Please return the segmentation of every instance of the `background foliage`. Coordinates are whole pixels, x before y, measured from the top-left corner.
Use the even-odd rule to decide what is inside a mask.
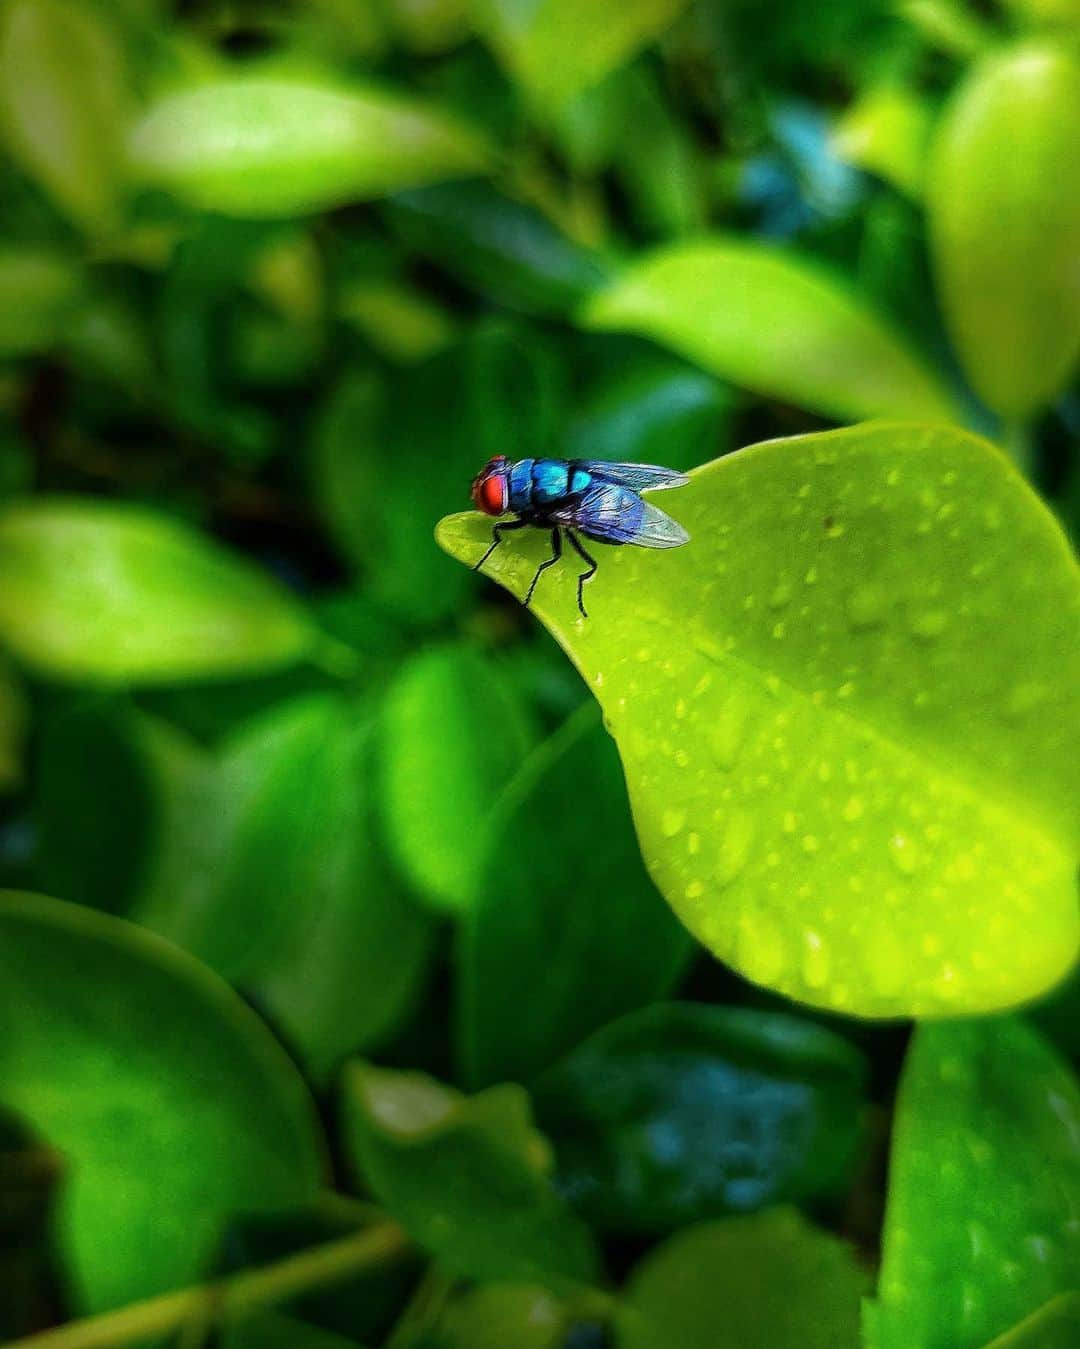
[[[0,57],[0,1337],[44,1345],[219,1344],[234,1349],[717,1349],[1006,1349],[1073,1344],[1080,1321],[1080,1107],[1075,885],[1080,587],[1066,540],[1080,529],[1080,269],[1080,14],[1073,0],[356,0],[1,0]],[[496,452],[709,465],[669,502],[694,542],[666,556],[604,549],[587,626],[575,615],[571,572],[546,574],[532,616],[518,605],[544,540],[515,538],[474,577],[489,525],[459,511],[473,473]]]

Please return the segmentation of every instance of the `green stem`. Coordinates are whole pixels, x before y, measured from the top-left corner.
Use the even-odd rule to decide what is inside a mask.
[[[218,1324],[279,1303],[312,1288],[332,1284],[368,1268],[396,1258],[409,1247],[404,1231],[396,1224],[388,1221],[256,1270],[244,1272],[224,1280],[159,1296],[130,1306],[11,1342],[6,1349],[108,1349],[177,1330],[194,1316],[210,1311]]]

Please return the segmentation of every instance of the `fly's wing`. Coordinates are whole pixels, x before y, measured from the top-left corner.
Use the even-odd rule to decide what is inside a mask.
[[[613,543],[622,543],[657,549],[674,548],[689,541],[689,536],[681,525],[654,506],[643,500],[633,491],[614,483],[598,482],[586,491],[566,522],[592,538]]]
[[[625,487],[637,492],[648,490],[659,490],[684,486],[690,481],[687,475],[669,468],[652,465],[586,460],[581,460],[579,465],[596,478]]]

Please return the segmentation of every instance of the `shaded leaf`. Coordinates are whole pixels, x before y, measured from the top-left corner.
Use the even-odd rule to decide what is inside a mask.
[[[1074,960],[1080,935],[1074,889],[1077,785],[1078,646],[1069,640],[1080,604],[1077,569],[1057,525],[1000,453],[965,432],[900,424],[873,426],[767,443],[708,464],[663,504],[691,533],[690,545],[663,554],[630,548],[602,550],[586,621],[575,610],[573,569],[553,568],[533,604],[598,696],[620,749],[642,852],[658,886],[697,938],[747,977],[805,1002],[866,1015],[952,1015],[996,1008],[1031,997],[1061,977]],[[491,557],[485,570],[521,597],[547,541],[517,534]],[[489,530],[479,515],[460,515],[439,526],[442,545],[468,565],[481,556]]]
[[[357,1341],[283,1314],[271,1311],[254,1313],[226,1326],[220,1336],[221,1349],[346,1349],[357,1346]]]
[[[458,967],[461,1055],[469,1081],[478,1086],[509,1078],[525,1082],[610,1019],[669,993],[692,952],[685,932],[661,900],[644,869],[636,844],[616,749],[600,725],[595,706],[589,704],[529,758],[499,802],[489,825],[486,864],[463,930]]]
[[[758,1215],[728,1219],[688,1228],[649,1254],[633,1272],[616,1324],[618,1349],[857,1349],[859,1342],[859,1306],[867,1281],[845,1244],[809,1225],[793,1211],[778,1209]]]
[[[560,1188],[593,1224],[607,1230],[656,1232],[730,1212],[751,1211],[782,1200],[802,1200],[838,1191],[848,1179],[859,1138],[866,1071],[862,1057],[847,1041],[819,1026],[784,1015],[690,1003],[668,1003],[643,1009],[605,1027],[542,1078],[534,1093],[537,1118],[554,1145]]]
[[[1053,1299],[1021,1323],[994,1340],[984,1349],[1072,1349],[1080,1338],[1080,1292],[1071,1292]]]
[[[482,173],[488,166],[488,153],[477,134],[434,106],[374,87],[324,85],[292,79],[235,77],[204,84],[169,96],[150,108],[131,134],[130,152],[134,169],[148,182],[166,188],[192,206],[242,217],[277,217],[306,213],[350,201],[369,199],[428,182]]]
[[[473,1287],[451,1302],[432,1337],[433,1349],[507,1349],[511,1345],[516,1349],[565,1349],[567,1314],[561,1303],[545,1288],[537,1285],[492,1283]]]
[[[44,673],[63,679],[116,682],[157,683],[268,670],[299,662],[313,648],[318,634],[296,600],[250,562],[233,555],[176,520],[138,506],[85,499],[39,498],[6,506],[0,513],[0,637],[18,659]]]
[[[0,1039],[3,1058],[0,1097],[66,1158],[70,1171],[56,1228],[79,1308],[93,1313],[200,1279],[230,1214],[300,1202],[316,1191],[322,1158],[315,1116],[301,1080],[259,1021],[205,967],[135,925],[43,897],[8,893],[0,897]]]
[[[54,345],[63,332],[67,321],[75,311],[82,292],[83,280],[81,268],[59,255],[38,250],[5,246],[0,249],[0,356],[5,358],[35,354]]]
[[[976,1349],[1059,1293],[1075,1290],[1080,1258],[1080,1087],[1074,1075],[1032,1028],[1015,1018],[919,1027],[905,1062],[895,1120],[878,1302],[867,1308],[867,1343],[873,1348]]]
[[[538,1282],[560,1286],[593,1277],[595,1256],[588,1232],[566,1208],[550,1184],[548,1146],[532,1125],[526,1093],[518,1086],[503,1084],[470,1099],[422,1074],[393,1072],[357,1062],[347,1070],[345,1084],[346,1143],[354,1162],[367,1184],[417,1241],[454,1274],[472,1279]]]
[[[928,220],[933,259],[949,328],[974,388],[991,408],[1008,418],[1025,418],[1051,399],[1066,382],[1080,352],[1080,271],[1074,264],[1080,248],[1080,178],[1074,170],[1080,159],[1080,65],[1068,49],[1034,42],[995,52],[972,69],[945,114],[933,146],[927,181]]]
[[[955,414],[950,397],[932,372],[907,348],[895,332],[839,280],[817,264],[745,239],[715,237],[698,242],[666,246],[632,263],[611,284],[587,301],[578,317],[587,328],[639,333],[666,345],[720,377],[765,396],[781,398],[840,420],[871,416],[909,416],[948,420]]]

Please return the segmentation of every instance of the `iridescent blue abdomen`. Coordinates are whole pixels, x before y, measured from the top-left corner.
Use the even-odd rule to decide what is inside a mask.
[[[518,513],[549,508],[563,501],[569,496],[581,495],[592,483],[592,476],[587,470],[563,460],[551,459],[523,459],[512,464],[509,475],[509,508]]]

